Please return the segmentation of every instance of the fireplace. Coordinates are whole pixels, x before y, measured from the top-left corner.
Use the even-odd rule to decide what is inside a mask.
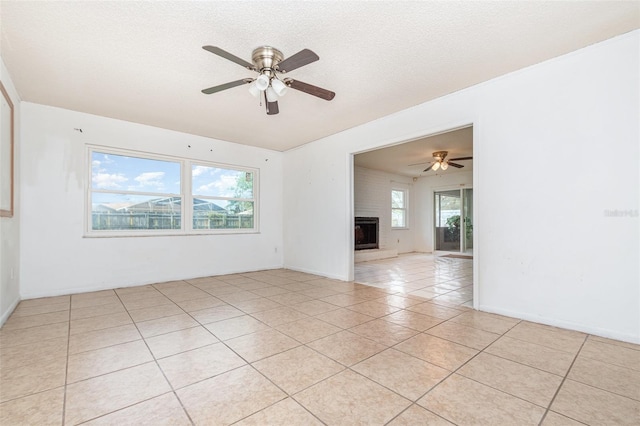
[[[378,238],[379,232],[379,218],[375,217],[355,217],[355,250],[372,249],[379,249],[379,244]]]

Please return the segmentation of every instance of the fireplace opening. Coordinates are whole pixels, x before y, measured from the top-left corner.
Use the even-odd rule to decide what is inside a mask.
[[[375,217],[355,217],[355,250],[372,249],[378,249],[379,247],[378,239],[379,231],[379,218]]]

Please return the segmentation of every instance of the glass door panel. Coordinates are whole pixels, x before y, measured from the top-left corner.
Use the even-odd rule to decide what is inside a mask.
[[[455,251],[459,252],[461,248],[461,222],[462,202],[460,190],[435,192],[435,250],[450,251]]]
[[[464,213],[463,228],[463,250],[465,253],[472,254],[473,252],[473,188],[468,188],[463,190],[463,209]]]

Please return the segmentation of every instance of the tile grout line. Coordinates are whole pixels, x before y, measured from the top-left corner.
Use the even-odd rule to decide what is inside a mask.
[[[197,381],[184,386],[183,388],[185,388],[219,376],[239,369],[248,366],[250,367],[259,374],[275,386],[287,396],[271,405],[269,407],[278,403],[289,397],[289,394],[281,388],[270,379],[263,374],[253,366],[251,362],[250,362],[225,343],[224,341],[220,339],[212,332],[207,328],[205,324],[202,323],[194,317],[190,313],[185,311],[185,313],[191,317],[195,321],[199,324],[198,326],[204,329],[215,338],[219,341],[213,344],[219,343],[225,346],[229,350],[241,359],[245,364],[206,378]],[[194,425],[195,424],[189,415],[181,400],[176,393],[176,396],[180,402],[183,408]],[[252,413],[245,417],[245,418],[255,414],[262,411],[268,407],[262,409]],[[254,317],[254,319],[264,324],[274,330],[276,330],[273,327],[269,326],[258,319]],[[245,316],[246,315],[252,317],[252,316],[248,314],[241,310]],[[233,306],[227,302],[223,301],[226,305]],[[233,423],[237,423],[243,419],[240,419]],[[189,351],[184,351],[180,353],[188,352]],[[173,387],[170,383],[171,388],[173,389]],[[240,289],[241,292],[245,290]],[[227,318],[230,319],[237,317]],[[219,321],[225,321],[225,319]],[[226,340],[232,340],[231,338]],[[242,337],[241,335],[237,337]],[[260,361],[257,360],[253,362]],[[161,371],[163,370],[159,367]],[[282,351],[281,353],[286,351]],[[168,383],[169,382],[167,378]]]
[[[449,322],[454,323],[453,319],[458,317],[469,311],[468,309],[465,310],[460,312],[460,314],[442,321],[440,323],[421,331],[412,329],[412,330],[417,331],[416,335],[407,338],[402,341],[395,344],[393,346],[387,347],[384,345],[386,348],[379,352],[370,356],[364,360],[360,360],[357,364],[356,362],[353,366],[347,366],[338,372],[333,375],[323,379],[318,382],[311,385],[309,387],[313,386],[322,382],[330,377],[332,377],[346,370],[349,370],[355,373],[372,381],[397,395],[401,396],[402,398],[409,399],[403,396],[372,379],[359,373],[356,371],[352,370],[352,367],[356,365],[360,362],[362,362],[376,355],[389,349],[395,349],[395,346],[407,340],[408,340],[417,335],[424,334],[430,335],[426,331],[440,324],[445,324],[443,323]],[[529,366],[516,361],[510,360],[508,358],[504,358],[498,355],[493,355],[486,351],[493,343],[506,335],[508,331],[501,334],[498,338],[488,345],[481,349],[478,353],[461,365],[456,369],[435,385],[424,394],[417,399],[418,400],[426,395],[442,383],[442,382],[458,372],[460,368],[463,368],[466,364],[470,362],[481,353],[484,352],[493,356],[511,361],[515,363],[542,371],[546,370],[541,370],[535,367]],[[551,411],[551,407],[558,395],[561,389],[568,377],[583,348],[585,344],[591,336],[587,334],[583,339],[582,344],[578,350],[578,353],[574,357],[572,362],[569,368],[566,372],[563,379],[555,393],[551,401],[548,405],[540,421],[541,424],[545,419],[549,411]],[[69,319],[69,324],[67,330],[67,361],[65,375],[65,383],[64,388],[65,396],[63,404],[66,404],[66,397],[67,383],[68,377],[67,377],[69,365],[69,360],[70,354],[69,354],[71,335],[70,331],[71,325],[71,319]],[[372,319],[363,323],[346,329],[342,329],[338,331],[332,334],[339,333],[343,331],[347,331],[353,333],[352,329],[359,326],[376,320],[381,319],[389,315],[385,315],[381,317],[372,317]],[[182,307],[178,305],[179,308],[188,315],[195,320],[198,325],[208,330],[208,332],[217,338],[214,333],[207,329],[206,325],[197,320],[191,316],[191,313],[185,311]],[[157,360],[147,343],[146,338],[142,336],[142,340],[144,340],[147,348],[150,352],[153,358],[165,377],[165,379],[168,382],[166,375],[164,375],[164,371],[159,367]],[[370,286],[373,288],[379,288],[382,290],[387,290],[387,295],[396,295],[406,297],[406,295],[402,293],[398,292],[389,292],[389,289],[384,287],[380,287]],[[269,378],[265,376],[253,366],[253,363],[246,362],[245,358],[239,357],[245,361],[247,365],[251,365],[256,371],[272,383],[273,385],[282,390],[279,386],[272,382]],[[442,307],[456,309],[454,306],[446,305],[439,304],[433,301],[433,299],[426,299],[425,303],[432,303],[433,305],[442,306]],[[401,415],[403,413],[414,405],[417,407],[425,408],[419,405],[415,402],[412,402],[407,408],[396,415],[394,419]],[[524,399],[519,397],[518,397],[502,390],[486,385],[481,382],[475,381],[484,385],[490,388],[496,389],[497,391],[505,393],[519,399]],[[307,290],[302,290],[296,289],[298,290],[290,290],[288,294],[300,294]],[[276,356],[294,348],[290,348],[268,356],[262,359],[268,358],[274,356]],[[291,337],[277,329],[276,326],[270,326],[268,324],[269,330],[273,330]],[[366,303],[373,301],[377,302],[378,299],[366,299],[356,304]],[[251,290],[246,290],[238,286],[232,284],[228,284],[235,287],[240,291],[244,291],[251,292]],[[174,304],[177,305],[172,299],[156,289],[160,293]],[[321,300],[321,299],[314,296],[307,296],[310,297],[310,301]],[[303,346],[309,348],[306,344],[311,342],[304,343],[297,341],[301,344],[295,347],[299,347]],[[520,339],[511,337],[511,338],[533,344],[537,345],[538,343],[529,342],[525,340]],[[227,346],[224,341],[218,339],[220,343],[222,343],[233,352],[235,353],[235,351]],[[346,307],[337,306],[337,309],[343,308],[349,310],[350,306],[351,307],[355,305],[350,305]],[[66,406],[63,405],[63,422],[66,411]],[[181,330],[173,330],[156,336],[163,335],[177,331]],[[251,314],[245,312],[240,309],[244,314],[255,319]],[[213,294],[209,293],[205,290],[199,289],[200,290],[211,295],[213,297],[217,297]],[[301,404],[295,401],[300,405],[307,411],[312,415],[314,415]],[[137,327],[137,323],[133,320],[133,324],[136,328],[140,334],[139,330]],[[70,300],[69,315],[70,317],[72,310],[71,307],[71,302]],[[470,327],[474,329],[483,331],[487,331],[480,328]],[[311,316],[307,318],[314,318],[318,320],[324,321],[314,316]],[[175,390],[173,390],[173,387],[169,381],[169,384],[175,396]],[[300,320],[291,321],[282,324],[285,324],[293,323]],[[132,319],[128,309],[127,310],[125,306],[125,310],[128,314],[131,319]],[[405,308],[399,308],[402,310],[409,312],[414,312],[408,310]],[[186,283],[196,288],[199,288],[194,285],[186,281]],[[512,326],[512,328],[523,322],[519,321],[519,322]],[[364,336],[360,336],[360,335],[356,333],[359,336],[365,339],[372,340]],[[314,340],[318,340],[330,336],[324,336]],[[291,305],[283,305],[289,308],[293,309]],[[550,348],[550,347],[543,345],[538,345],[541,347]],[[267,283],[271,286],[278,286],[275,284]],[[330,359],[332,359],[323,354],[319,353],[321,355]],[[617,393],[607,391],[603,389],[602,390],[613,394]],[[223,302],[228,305],[235,306],[227,302]],[[268,299],[268,297],[264,296],[257,296]],[[295,400],[292,395],[290,396],[285,392],[288,396]],[[268,407],[266,407],[263,409],[258,411],[258,412],[262,411]],[[300,283],[305,283],[302,281],[296,281]],[[456,342],[450,341],[456,344],[461,344]],[[187,350],[179,353],[189,352]],[[275,405],[277,402],[269,406],[269,407]],[[186,413],[186,410],[183,405],[183,409]],[[114,411],[115,412],[123,409],[119,409]],[[134,406],[141,402],[137,402]],[[309,349],[316,351],[313,348]],[[409,354],[408,355],[413,357],[413,355]],[[553,373],[546,372],[550,374],[555,374]],[[183,403],[178,398],[181,404]],[[260,287],[263,288],[269,288],[268,287]],[[472,348],[476,351],[478,349]],[[433,414],[438,415],[437,412]],[[192,350],[198,349],[197,347]],[[524,401],[530,402],[525,399]],[[338,294],[344,294],[343,292]],[[104,315],[110,315],[109,313]],[[260,320],[256,319],[256,320],[261,322]],[[401,324],[395,324],[401,326]],[[445,339],[443,339],[449,341],[451,340]],[[357,313],[357,311],[352,311]],[[417,314],[422,314],[418,312]],[[193,327],[198,327],[194,325]],[[155,335],[151,337],[156,337]],[[440,338],[442,337],[434,336]],[[601,343],[606,343],[605,341]],[[550,349],[555,349],[554,347]],[[257,359],[254,363],[258,361]],[[427,362],[429,361],[421,360]],[[301,393],[304,389],[300,391]],[[619,396],[624,396],[623,394]],[[533,403],[532,403],[534,405],[538,405]],[[228,371],[235,370],[233,369]],[[225,372],[220,374],[227,373]],[[368,286],[370,285],[364,284]],[[428,408],[427,411],[432,412],[428,410]]]
[[[203,328],[214,337],[219,341],[217,342],[222,344],[233,353],[245,362],[245,365],[239,366],[204,379],[198,381],[185,386],[184,387],[192,386],[193,385],[210,379],[247,366],[251,367],[254,371],[264,378],[277,388],[284,393],[285,397],[277,401],[270,405],[248,415],[234,422],[234,424],[244,419],[260,412],[288,398],[290,398],[308,412],[315,418],[321,421],[321,423],[325,424],[305,407],[296,400],[287,392],[279,386],[268,377],[261,372],[250,362],[232,348],[225,343],[222,339],[220,339],[203,324],[195,318],[188,312],[185,311],[186,314],[190,316]],[[274,328],[263,322],[259,319],[254,317],[238,308],[235,308],[243,312],[243,314],[252,318],[260,322],[266,326],[270,329],[278,332],[286,336],[287,335]],[[296,348],[304,346],[305,345],[297,341],[296,342],[301,344],[300,345],[254,361],[252,362],[257,362],[264,359],[277,355]],[[222,301],[226,304],[232,306],[230,303]],[[181,404],[182,406],[182,401],[178,398]],[[183,405],[185,412],[187,411]],[[225,321],[224,319],[219,321]],[[253,334],[252,332],[247,334]],[[231,338],[226,340],[232,340]],[[184,351],[183,353],[188,351]],[[292,338],[288,336],[287,337]]]
[[[131,316],[128,309],[125,307],[126,310],[134,324],[151,355],[158,368],[162,374],[171,389],[171,393],[175,396],[191,424],[195,425],[194,421],[184,405],[183,401],[179,397],[173,385],[169,380],[166,375],[164,371],[159,364],[158,360],[153,352],[149,346],[144,336],[140,331],[136,323]],[[199,325],[197,326],[185,328],[203,327],[206,331],[213,335],[209,330],[205,327],[188,312],[186,311],[180,306],[172,299],[157,288],[151,283],[151,287],[153,288],[169,300],[176,306],[185,314],[192,318]],[[180,330],[176,330],[152,336],[149,336],[149,338],[165,335],[177,331],[186,330],[182,329]],[[198,288],[199,291],[205,291],[186,281],[183,281],[195,288]],[[210,295],[214,298],[216,296]],[[162,318],[168,318],[166,317],[159,317]],[[181,313],[176,315],[182,315]],[[206,345],[202,347],[210,346]],[[188,352],[184,351],[180,353]],[[218,338],[214,336],[216,339]]]
[[[571,354],[572,352],[541,344],[536,342],[532,342],[518,337],[510,336],[506,336],[506,337],[523,342],[536,345],[548,349],[554,350],[568,354]],[[521,320],[518,324],[525,322],[529,322],[531,321]],[[584,333],[586,338],[589,334]],[[550,330],[549,330],[550,332],[554,333],[556,333]]]
[[[154,354],[143,335],[140,331],[136,323],[131,316],[128,310],[125,305],[125,308],[127,314],[136,328],[136,329],[140,335],[156,366],[161,373],[171,390],[170,394],[171,392],[175,396],[192,426],[196,425],[193,420],[184,406],[183,402],[181,400],[178,396],[173,386],[167,377],[165,373],[159,364]],[[119,293],[118,295],[116,291],[116,297],[124,304],[121,299]],[[163,395],[161,394],[148,399],[149,400],[157,397]],[[140,403],[145,401],[140,401],[138,402],[132,405],[132,406]]]
[[[414,402],[392,390],[368,377],[364,376],[358,372],[352,369],[351,366],[347,366],[343,365],[345,368],[328,377],[326,377],[318,382],[314,383],[306,388],[305,389],[307,389],[332,377],[345,371],[346,370],[348,370],[360,376],[372,381],[378,385],[383,387],[388,390],[402,398],[411,401],[411,403],[406,409],[401,412],[403,412],[414,404]],[[305,343],[303,343],[303,346],[308,348],[312,350],[320,355],[329,359],[331,359],[335,362],[336,361],[329,357],[325,355],[318,352],[314,349],[310,347]],[[384,345],[382,346],[386,346],[386,348],[379,352],[370,356],[365,359],[368,359],[382,352],[392,348],[392,347],[396,345],[390,346]],[[372,317],[372,319],[363,323],[364,324],[374,321],[381,318],[382,317]],[[363,324],[359,324],[353,327],[350,327],[350,329],[344,329],[335,333],[332,334],[334,334],[338,333],[342,331],[347,331],[351,329],[352,328],[359,326]],[[305,406],[301,404],[296,400],[300,406],[301,405],[306,410]],[[404,341],[408,340],[410,338],[414,336],[412,336],[408,338],[403,340]],[[362,302],[361,303],[369,302],[368,301],[370,300],[366,300]],[[363,336],[360,336],[368,340],[371,340]],[[360,360],[357,364],[365,360]],[[304,389],[303,389],[296,393],[302,392]],[[282,353],[287,351],[282,351],[278,353]],[[376,300],[378,299],[371,299],[371,301]],[[275,355],[270,355],[273,356],[279,355],[277,354],[273,354]],[[276,328],[269,326],[273,329],[275,329]],[[347,306],[346,309],[350,310]],[[293,395],[289,396],[293,398]],[[325,336],[321,338],[328,337],[326,336]],[[403,343],[401,342],[400,342],[396,344]],[[357,311],[353,311],[351,312],[355,312]],[[316,317],[312,317],[310,318],[314,318]],[[356,335],[358,335],[357,332]],[[462,311],[461,314],[463,313]],[[315,318],[318,319],[320,318]],[[291,321],[294,322],[296,321]],[[340,364],[342,363],[337,363]]]
[[[279,355],[288,351],[301,347],[305,347],[317,353],[322,356],[335,362],[336,361],[327,356],[318,352],[314,349],[309,347],[304,343],[298,341],[294,339],[299,345],[293,348],[290,348],[279,352],[254,361],[249,363],[245,358],[238,354],[231,348],[222,341],[223,340],[217,339],[222,343],[228,348],[242,359],[250,366],[259,374],[279,389],[286,395],[293,400],[304,409],[308,412],[315,418],[316,418],[323,423],[317,416],[310,411],[302,404],[293,397],[295,394],[291,395],[257,369],[253,364],[254,363],[264,359]],[[308,386],[303,389],[299,390],[296,394],[301,392],[305,390],[334,376],[348,369],[350,370],[350,366],[344,366],[344,368],[337,372],[327,377],[326,377],[319,381]],[[276,329],[276,326],[272,326],[268,324],[264,323],[259,319],[254,317],[250,314],[245,312],[240,309],[245,315],[249,316],[266,325],[269,329],[280,333],[290,338],[292,338]],[[255,414],[264,410],[268,407],[264,408],[245,417],[245,418]],[[281,325],[295,322],[300,320],[287,322],[278,325]],[[285,307],[292,309],[290,305],[282,305]],[[346,329],[342,329],[333,334],[338,333],[342,331],[346,331]],[[214,333],[207,329],[212,335],[217,338]],[[285,398],[272,404],[269,407],[285,399]],[[311,316],[307,317],[303,319],[314,318],[316,317]],[[378,318],[372,318],[371,322],[372,321]],[[295,290],[294,292],[289,292],[296,294]],[[320,300],[318,299],[312,299],[310,300]],[[201,325],[206,329],[202,323]],[[279,307],[274,309],[280,309]],[[225,372],[219,374],[225,374]],[[317,317],[316,319],[320,320]],[[208,378],[203,380],[210,379]],[[230,303],[224,302],[228,304]],[[367,321],[366,323],[371,321]],[[243,419],[237,420],[239,421]],[[200,321],[195,320],[198,322]],[[355,372],[358,374],[360,373]],[[253,333],[248,333],[251,334]],[[326,337],[328,336],[323,336]],[[231,340],[233,339],[228,339]],[[342,363],[337,363],[340,364]],[[236,367],[239,368],[241,367]]]
[[[65,376],[63,397],[62,416],[62,425],[64,425],[66,420],[67,391],[67,387],[69,364],[70,349],[71,331],[71,321],[72,301],[72,297],[70,294],[69,299],[69,320],[67,334],[67,351],[66,355]]]
[[[538,367],[526,364],[522,362],[518,361],[490,352],[486,352],[486,350],[499,340],[504,337],[510,338],[516,340],[523,342],[541,347],[547,349],[551,349],[568,354],[571,353],[559,349],[553,348],[528,341],[512,337],[506,335],[509,331],[519,324],[525,321],[521,320],[505,332],[497,339],[490,344],[485,347],[482,351],[489,355],[508,361],[546,373],[551,374],[558,377],[563,377],[562,375],[545,370]],[[453,342],[453,343],[460,344],[460,343]]]
[[[305,406],[293,397],[297,394],[327,379],[328,377],[316,383],[314,383],[299,391],[293,394],[290,394],[285,390],[278,385],[272,380],[260,371],[251,363],[247,364],[255,371],[267,380],[285,394],[284,398],[270,405],[248,415],[243,418],[238,420],[234,422],[234,424],[265,410],[289,398],[292,400],[320,422],[326,425],[327,424],[318,417]],[[274,356],[286,352],[286,350],[277,354],[271,355]],[[342,370],[330,376],[331,377],[339,373],[344,370]],[[288,350],[296,349],[292,348]],[[262,359],[269,358],[267,357]],[[256,362],[261,360],[257,360]]]
[[[461,376],[480,384],[488,387],[497,391],[521,400],[541,408],[545,408],[545,412],[540,420],[540,426],[550,409],[551,405],[563,384],[580,352],[588,336],[588,334],[576,354],[572,363],[555,393],[553,397],[546,408],[528,400],[518,396],[479,381],[470,377],[465,376],[461,374]],[[486,350],[492,344],[489,344],[455,370],[450,374],[435,385],[419,398],[418,399],[424,398],[427,394],[433,390],[445,380],[457,372],[463,367]],[[551,374],[553,374],[540,369],[505,358],[499,357],[508,361],[511,361],[521,365]],[[501,337],[505,336],[509,331],[525,320],[521,320],[508,330],[503,333]],[[488,355],[497,356],[490,353],[491,352],[486,352]],[[553,375],[560,377],[559,375],[555,374]]]
[[[368,380],[402,398],[411,402],[408,407],[407,407],[387,422],[388,423],[392,421],[397,417],[414,405],[417,405],[417,401],[441,383],[447,378],[454,373],[457,369],[446,376],[425,393],[420,396],[414,401],[372,378],[367,376],[352,368],[353,367],[384,352],[392,349],[399,350],[394,347],[424,332],[419,332],[391,346],[387,346],[376,341],[360,335],[350,330],[363,324],[360,324],[348,329],[344,329],[341,331],[348,331],[355,334],[360,337],[382,345],[386,348],[358,361],[351,365],[346,365],[306,345],[305,346],[322,356],[330,359],[345,367],[345,368],[319,381],[296,393],[300,393],[304,390],[316,385],[327,380],[332,377],[342,373],[347,370],[367,380]],[[401,351],[400,352],[426,363],[437,367],[442,368],[432,363]],[[480,353],[480,352],[467,361],[468,362]],[[436,413],[433,413],[439,417],[444,418]],[[375,318],[376,319],[380,319],[383,317]],[[447,319],[442,322],[448,321]]]
[[[474,355],[469,359],[454,370],[444,377],[438,382],[424,393],[417,398],[414,403],[420,407],[424,408],[431,412],[431,410],[429,410],[425,407],[423,407],[419,404],[417,402],[439,386],[441,384],[450,377],[457,373],[458,369],[459,370],[478,356],[485,351],[486,348],[490,346],[489,343],[484,349],[480,350]],[[498,391],[514,397],[523,400],[523,399],[510,394],[502,390],[496,389],[483,383],[473,380],[482,385],[487,386]],[[505,334],[511,329],[521,322],[521,320],[517,323],[504,333],[503,333],[501,337]],[[456,424],[452,421],[454,420],[444,419],[450,422]],[[430,364],[435,365],[435,364],[430,363],[426,360],[422,360]],[[437,413],[433,413],[442,418],[444,418]],[[459,344],[455,342],[451,343]],[[449,321],[448,319],[444,322]],[[406,354],[411,356],[411,354]],[[473,348],[471,349],[478,350]],[[404,353],[404,351],[400,351]],[[524,400],[528,402],[530,401]],[[467,376],[461,376],[466,377]],[[438,336],[433,336],[436,337]],[[444,367],[439,367],[442,368]],[[474,379],[469,379],[472,380]]]
[[[418,397],[415,401],[412,401],[408,398],[407,398],[373,379],[363,375],[356,371],[351,369],[351,367],[346,367],[350,370],[358,374],[365,378],[370,380],[379,385],[398,395],[403,398],[407,399],[412,402],[410,405],[396,415],[385,424],[387,424],[391,422],[398,417],[415,405],[426,410],[443,419],[449,421],[443,417],[438,414],[431,411],[417,404],[417,401],[422,398],[432,390],[434,389],[445,380],[452,375],[461,368],[467,363],[484,351],[485,350],[481,350],[471,358],[464,363],[455,370],[443,378],[426,392]],[[445,323],[465,313],[467,311],[461,311],[459,314],[447,319],[443,319],[435,317],[434,318],[442,321],[424,330],[420,331],[414,335],[408,338],[389,347],[382,351],[372,355],[365,359],[360,361],[353,365],[356,365],[367,360],[380,353],[390,349],[398,350],[403,353],[407,355],[434,366],[440,367],[436,365],[420,358],[416,357],[411,354],[406,353],[396,348],[396,346],[418,335],[423,334],[431,335],[425,332],[430,329]],[[433,298],[430,299],[427,299],[424,303],[430,302],[437,305],[447,308],[451,308],[452,307],[440,305],[436,303],[431,302]],[[421,313],[412,311],[405,308],[401,308],[402,311],[408,312],[412,312],[423,315],[426,315]],[[377,319],[381,319],[385,316],[376,318]],[[504,335],[503,333],[498,339]],[[455,342],[451,343],[460,344]],[[432,337],[438,337],[437,335]],[[478,350],[474,348],[470,349]],[[515,325],[511,327],[512,329]],[[442,340],[447,340],[446,338]],[[393,294],[397,295],[398,293]],[[410,329],[412,328],[406,327]]]
[[[541,419],[540,418],[539,426],[541,426],[545,419],[553,404],[569,375],[578,357],[588,338],[586,334],[581,345],[573,359],[563,378],[561,382],[548,405]]]
[[[416,402],[412,402],[409,406],[400,412],[387,422],[384,424],[385,426],[390,424],[399,417],[406,412],[412,408],[410,407],[417,407],[420,409],[426,410],[426,411],[455,426],[458,426],[458,424],[426,408],[421,406]]]
[[[570,379],[576,382],[592,388],[600,390],[623,398],[632,400],[640,403],[640,397],[636,398],[629,396],[600,387],[594,384],[590,384],[576,378]],[[636,371],[635,370],[622,366],[586,356],[587,355],[583,355],[586,359],[604,364],[614,367],[632,371]],[[587,341],[589,341],[592,335],[588,333],[587,337]]]

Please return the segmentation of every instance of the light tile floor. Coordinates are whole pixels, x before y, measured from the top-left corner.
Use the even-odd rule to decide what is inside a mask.
[[[262,271],[23,301],[0,331],[0,425],[238,424],[245,425],[383,424],[400,425],[519,425],[638,424],[640,419],[640,346],[471,310],[471,261],[416,254],[356,265],[357,283],[336,281],[289,270]]]

